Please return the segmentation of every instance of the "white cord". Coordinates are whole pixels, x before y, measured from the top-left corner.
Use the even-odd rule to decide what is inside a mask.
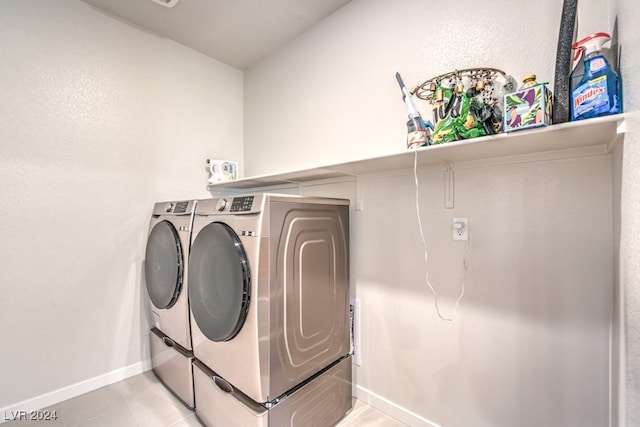
[[[438,304],[438,295],[429,280],[429,275],[428,254],[426,242],[424,235],[419,206],[419,184],[417,172],[417,166],[418,152],[417,147],[415,148],[414,167],[415,191],[416,211],[420,233],[424,249],[425,267],[426,268],[425,281],[434,296],[434,305],[438,316],[445,321],[453,321],[459,307],[459,303],[464,295],[465,289],[465,284],[467,276],[468,268],[467,258],[470,246],[470,235],[467,241],[467,246],[463,260],[463,275],[460,294],[455,303],[454,311],[452,317],[444,317],[441,313]]]

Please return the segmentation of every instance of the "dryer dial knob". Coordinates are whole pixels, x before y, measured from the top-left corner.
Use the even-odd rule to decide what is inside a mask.
[[[216,205],[217,212],[218,211],[224,211],[225,207],[226,209],[227,203],[228,203],[226,199],[219,199]]]
[[[171,203],[167,203],[165,207],[165,212],[169,213],[172,212],[172,211],[174,207],[174,203],[173,203],[169,202]]]

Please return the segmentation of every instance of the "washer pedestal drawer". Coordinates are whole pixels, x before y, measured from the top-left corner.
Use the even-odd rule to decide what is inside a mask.
[[[164,385],[180,400],[188,407],[193,409],[195,401],[194,397],[193,374],[193,363],[194,357],[192,352],[185,349],[159,330],[154,327],[150,332],[151,355],[153,371]]]

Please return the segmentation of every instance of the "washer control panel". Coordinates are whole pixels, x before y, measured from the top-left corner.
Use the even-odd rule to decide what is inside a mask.
[[[251,211],[254,199],[254,196],[244,196],[240,197],[234,197],[231,205],[230,212],[244,212]]]
[[[189,202],[187,201],[180,201],[182,202],[177,202],[175,203],[175,207],[173,211],[175,213],[184,213],[188,210],[187,209]]]
[[[171,213],[178,214],[186,213],[189,203],[189,201],[183,201],[179,202],[170,202],[166,203],[164,211],[167,213]]]

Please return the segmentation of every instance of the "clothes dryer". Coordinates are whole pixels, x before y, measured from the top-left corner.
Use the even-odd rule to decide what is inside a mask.
[[[216,198],[198,201],[194,220],[189,268],[189,293],[192,321],[193,345],[195,357],[236,389],[257,403],[271,402],[348,354],[350,350],[349,301],[349,200],[261,193],[227,198]]]
[[[193,369],[191,365],[193,358],[187,285],[188,259],[191,240],[191,231],[196,201],[177,201],[175,202],[159,202],[154,205],[146,248],[145,265],[145,280],[148,293],[151,319],[153,328],[150,332],[152,366],[155,373],[165,385],[189,407],[194,407],[193,384]]]

